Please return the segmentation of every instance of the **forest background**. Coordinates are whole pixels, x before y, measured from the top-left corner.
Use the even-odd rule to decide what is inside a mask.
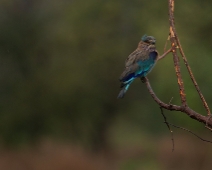
[[[0,168],[5,170],[19,167],[23,170],[28,169],[80,169],[149,169],[153,170],[172,169],[203,169],[208,170],[212,165],[212,145],[201,141],[187,132],[174,128],[175,151],[173,153],[170,133],[163,121],[159,107],[153,100],[147,90],[145,85],[138,80],[132,84],[124,99],[117,100],[120,84],[118,79],[124,68],[125,59],[136,47],[142,35],[147,34],[156,37],[158,50],[162,55],[169,31],[168,12],[168,1],[145,0],[141,1],[113,0],[70,0],[51,1],[33,0],[21,0],[17,1],[7,0],[0,0],[0,118]],[[212,18],[211,11],[212,1],[185,0],[187,1],[176,1],[175,8],[175,20],[176,28],[184,50],[199,86],[210,107],[212,106],[212,97],[211,93],[212,81],[211,73],[212,53]],[[167,103],[172,99],[172,104],[179,104],[180,100],[172,56],[170,54],[163,59],[159,61],[148,77],[155,92],[160,99]],[[164,111],[170,122],[189,129],[207,139],[212,140],[211,133],[200,123],[179,112]],[[200,99],[181,60],[183,79],[185,83],[185,91],[189,106],[201,114],[206,115]]]

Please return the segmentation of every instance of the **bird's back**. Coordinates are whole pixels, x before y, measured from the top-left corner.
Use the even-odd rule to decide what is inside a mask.
[[[125,81],[129,78],[131,78],[131,76],[128,76],[134,74],[135,77],[136,75],[136,71],[138,74],[143,71],[146,72],[148,71],[149,66],[153,66],[151,65],[155,63],[154,62],[157,56],[157,53],[155,45],[151,45],[142,41],[140,42],[139,43],[137,49],[129,55],[125,62],[125,69],[123,73],[122,73],[120,77],[120,81]],[[150,55],[151,54],[153,55]]]

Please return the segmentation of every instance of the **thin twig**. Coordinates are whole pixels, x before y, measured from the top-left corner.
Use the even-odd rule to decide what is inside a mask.
[[[211,115],[210,108],[209,108],[207,103],[202,93],[201,92],[199,87],[196,81],[191,69],[189,65],[186,57],[183,51],[182,47],[180,43],[180,41],[178,37],[176,31],[175,33],[176,41],[179,48],[179,50],[181,54],[184,61],[184,65],[185,64],[190,76],[193,83],[203,103],[203,105],[205,108],[207,112],[208,116]]]
[[[187,131],[195,136],[201,140],[205,142],[207,142],[212,143],[212,141],[206,140],[196,134],[190,130],[187,129],[182,127],[177,126],[167,122],[167,124],[168,124],[176,128],[177,128]]]
[[[173,132],[170,127],[168,122],[167,121],[166,117],[163,112],[163,108],[161,107],[160,106],[161,113],[164,119],[164,122],[167,126],[171,134],[172,146],[172,153],[174,151],[174,147],[175,147],[174,143]]]
[[[164,53],[165,53],[168,41],[170,40],[170,35],[169,35],[164,46]]]
[[[171,48],[165,52],[164,53],[164,54],[158,57],[157,61],[161,60],[163,58],[169,53],[173,50]]]
[[[172,96],[169,102],[170,106],[171,104],[171,100],[172,102],[173,98]]]

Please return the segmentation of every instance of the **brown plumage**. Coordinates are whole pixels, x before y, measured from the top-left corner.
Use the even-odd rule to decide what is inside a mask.
[[[145,35],[142,37],[142,41],[140,41],[137,48],[134,52],[129,55],[125,62],[125,69],[119,78],[122,83],[121,86],[122,90],[120,92],[118,96],[118,98],[123,98],[130,85],[135,78],[140,77],[144,77],[151,71],[154,66],[156,62],[158,57],[158,53],[156,49],[155,44],[156,41],[154,37]]]

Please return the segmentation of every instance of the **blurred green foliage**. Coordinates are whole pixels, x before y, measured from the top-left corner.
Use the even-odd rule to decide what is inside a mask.
[[[123,100],[116,100],[119,89],[118,77],[123,70],[126,57],[136,48],[141,36],[145,33],[157,37],[157,49],[162,54],[169,30],[167,1],[139,0],[130,1],[112,0],[91,0],[87,1],[79,0],[44,1],[38,0],[30,0],[9,1],[0,0],[0,109],[0,135],[2,142],[7,145],[32,143],[44,136],[49,136],[67,140],[98,149],[106,146],[113,136],[121,136],[129,137],[135,131],[142,134],[160,135],[168,132],[163,122],[159,108],[152,99],[145,86],[138,80],[134,82]],[[212,59],[211,54],[212,34],[211,1],[186,0],[188,1],[176,1],[175,11],[175,21],[178,34],[190,64],[198,83],[210,107],[212,102],[211,88],[212,82],[210,75]],[[164,60],[160,61],[148,77],[155,92],[162,101],[167,102],[173,97],[172,103],[176,104],[180,103],[177,83],[173,65],[172,56],[168,55]],[[182,70],[188,102],[191,108],[205,115],[206,113],[194,88],[186,69],[182,62]],[[182,113],[164,111],[170,121],[188,128],[193,128],[197,131],[203,129],[201,124],[192,120]],[[128,136],[124,135],[128,128],[128,132]]]

